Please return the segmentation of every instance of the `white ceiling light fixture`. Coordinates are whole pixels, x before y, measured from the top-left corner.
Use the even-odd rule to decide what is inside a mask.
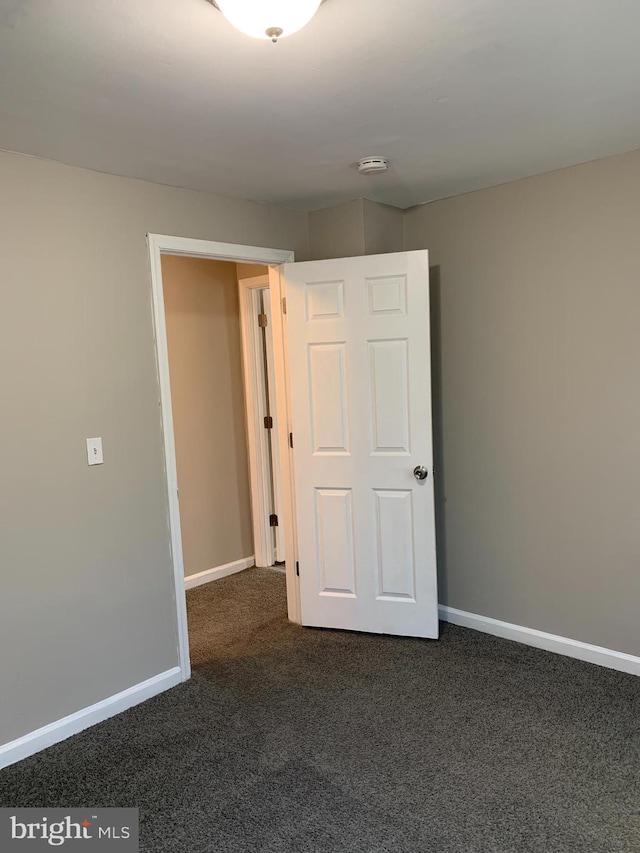
[[[232,25],[242,32],[252,37],[262,39],[270,39],[275,43],[280,38],[288,36],[298,31],[311,20],[323,0],[211,0]]]

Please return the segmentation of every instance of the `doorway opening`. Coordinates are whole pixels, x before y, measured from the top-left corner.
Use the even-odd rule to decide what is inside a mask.
[[[203,258],[163,255],[161,260],[182,539],[191,665],[206,665],[233,648],[247,630],[273,620],[274,614],[286,614],[285,580],[262,577],[272,571],[284,572],[284,549],[278,515],[280,489],[277,444],[271,437],[277,422],[268,267]],[[250,578],[227,578],[249,570]]]
[[[279,417],[288,424],[287,397],[282,341],[280,306],[278,264],[292,259],[292,252],[149,235],[154,317],[164,439],[175,590],[178,618],[180,664],[183,681],[191,672],[186,602],[186,590],[256,566],[276,566],[286,573],[288,617],[297,622],[297,598],[287,566],[287,533],[291,534],[286,496],[289,473],[273,428]],[[273,319],[270,327],[265,326],[265,317]]]

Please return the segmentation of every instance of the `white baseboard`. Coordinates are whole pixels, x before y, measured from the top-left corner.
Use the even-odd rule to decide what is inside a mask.
[[[560,636],[547,633],[441,605],[439,609],[440,618],[444,621],[560,654],[635,675],[640,675],[640,657]]]
[[[253,555],[248,557],[191,575],[185,577],[185,589],[189,589],[241,571],[255,565],[255,560]]]
[[[8,766],[84,730],[152,697],[182,682],[181,669],[177,666],[133,686],[119,693],[27,734],[15,740],[0,746],[0,768]]]

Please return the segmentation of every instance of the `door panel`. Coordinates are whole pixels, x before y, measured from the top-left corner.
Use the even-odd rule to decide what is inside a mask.
[[[371,451],[373,455],[409,454],[409,428],[410,420],[408,390],[408,339],[394,340],[368,341],[370,374],[369,379],[372,407],[372,446]]]
[[[431,420],[428,254],[422,251],[284,265],[283,273],[286,286],[298,545],[302,623],[306,625],[437,638],[438,630]],[[412,471],[418,464],[428,468],[428,478],[418,483]]]
[[[318,559],[321,578],[319,595],[328,595],[355,596],[355,566],[352,489],[330,489],[314,488],[315,495],[317,542]]]
[[[413,522],[412,491],[406,490],[388,490],[374,489],[376,514],[374,521],[377,538],[378,598],[399,598],[415,600],[415,586],[413,545],[414,541]]]
[[[326,454],[349,454],[349,430],[345,342],[336,343],[314,343],[309,345],[308,351],[309,373],[309,400],[312,435],[312,444],[315,455]]]

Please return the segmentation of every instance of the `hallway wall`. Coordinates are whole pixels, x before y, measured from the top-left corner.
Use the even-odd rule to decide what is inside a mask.
[[[240,337],[238,291],[235,264],[207,259],[163,255],[162,267],[177,466],[185,577],[253,555],[253,546]]]

